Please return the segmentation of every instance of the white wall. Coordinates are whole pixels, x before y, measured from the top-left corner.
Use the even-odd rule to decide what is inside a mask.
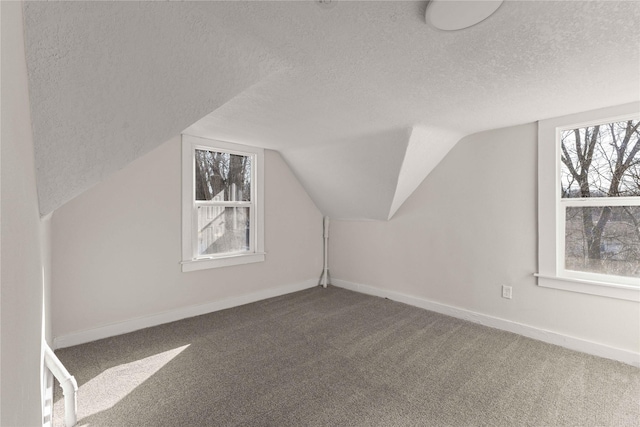
[[[532,274],[537,271],[537,129],[535,123],[470,135],[458,143],[399,210],[390,222],[365,222],[333,221],[330,242],[330,266],[332,277],[381,289],[401,293],[628,351],[638,353],[640,346],[640,311],[638,303],[538,287]],[[513,300],[501,299],[501,285],[513,286]]]
[[[1,237],[2,254],[1,265],[1,372],[1,405],[0,426],[33,426],[42,425],[41,388],[41,359],[43,293],[39,210],[37,202],[33,146],[23,37],[22,2],[4,2],[0,3],[1,23],[1,85],[2,89],[1,106]]]
[[[181,151],[179,137],[175,137],[55,211],[52,220],[53,285],[52,302],[54,336],[59,338],[147,316],[151,316],[298,283],[318,278],[322,267],[322,216],[277,152],[265,150],[265,238],[266,262],[184,273],[178,264],[181,259]]]

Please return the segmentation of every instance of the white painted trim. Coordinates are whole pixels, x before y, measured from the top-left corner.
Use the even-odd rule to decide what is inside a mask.
[[[53,373],[45,367],[44,371],[43,382],[43,391],[42,389],[43,397],[42,399],[43,403],[43,427],[53,427],[54,391],[54,386],[55,386]]]
[[[216,257],[191,260],[181,262],[182,272],[187,272],[200,270],[214,268],[245,264],[257,262],[264,262],[266,253],[242,253]]]
[[[414,296],[338,279],[332,279],[333,285],[353,291],[385,298],[442,314],[490,327],[518,334],[523,336],[577,351],[622,362],[640,368],[640,353],[629,351],[550,331],[500,318],[455,307]]]
[[[54,348],[58,349],[68,347],[118,335],[183,319],[235,307],[311,288],[317,286],[317,279],[309,279],[302,282],[263,290],[256,292],[198,305],[190,306],[152,315],[135,318],[105,325],[91,329],[72,333],[53,338]]]
[[[537,279],[538,286],[543,287],[565,290],[593,295],[605,296],[611,298],[640,302],[640,288],[637,286],[605,283],[582,279],[556,276],[547,276],[536,273],[534,275]]]
[[[590,126],[601,123],[626,119],[632,116],[636,117],[640,111],[640,101],[632,103],[538,121],[538,281],[538,285],[543,287],[633,301],[637,300],[637,294],[632,291],[621,291],[617,288],[608,285],[623,284],[635,285],[634,279],[610,275],[595,275],[582,272],[578,273],[564,269],[564,206],[582,203],[599,204],[603,201],[595,200],[581,202],[582,199],[567,200],[560,197],[560,149],[559,138],[560,130]],[[624,204],[634,204],[635,198],[624,198]],[[623,201],[611,201],[612,206]],[[566,279],[577,279],[570,282]],[[579,279],[586,279],[587,283]]]
[[[245,264],[264,261],[264,149],[258,147],[248,146],[182,134],[182,219],[182,258],[181,263],[183,272]],[[250,207],[251,227],[250,249],[247,253],[235,254],[224,254],[203,258],[194,258],[197,242],[196,212],[195,207],[199,204],[206,205],[217,204],[212,202],[195,203],[195,192],[194,153],[196,149],[217,150],[252,158],[251,201],[246,203],[230,202],[216,203],[223,206],[246,205]]]

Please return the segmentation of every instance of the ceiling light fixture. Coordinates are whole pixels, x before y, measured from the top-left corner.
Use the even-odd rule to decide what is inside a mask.
[[[440,30],[451,31],[464,29],[480,23],[496,12],[504,0],[470,0],[466,1],[452,0],[430,0],[426,9],[425,16],[426,22],[433,27]]]

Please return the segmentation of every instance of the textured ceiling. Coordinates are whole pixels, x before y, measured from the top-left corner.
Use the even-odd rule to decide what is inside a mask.
[[[184,130],[191,134],[279,150],[323,213],[338,218],[388,219],[460,138],[469,133],[640,100],[640,3],[609,1],[506,1],[491,18],[474,27],[456,32],[440,32],[424,23],[425,2],[333,1],[327,8],[313,1],[285,2],[34,2],[25,4],[26,38],[41,213],[47,213],[144,153]]]

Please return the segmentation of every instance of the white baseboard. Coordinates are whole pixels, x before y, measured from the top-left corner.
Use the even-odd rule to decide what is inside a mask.
[[[465,320],[490,327],[515,333],[523,336],[577,351],[597,356],[622,362],[640,368],[640,353],[629,351],[542,329],[500,318],[487,315],[409,295],[365,285],[337,279],[332,279],[332,284],[338,287],[362,293],[385,298],[442,314]]]
[[[118,335],[174,321],[222,310],[235,307],[270,298],[318,286],[318,279],[310,279],[303,282],[267,289],[257,292],[198,305],[190,306],[152,315],[127,320],[110,324],[87,330],[72,333],[54,338],[54,349],[64,348]]]

